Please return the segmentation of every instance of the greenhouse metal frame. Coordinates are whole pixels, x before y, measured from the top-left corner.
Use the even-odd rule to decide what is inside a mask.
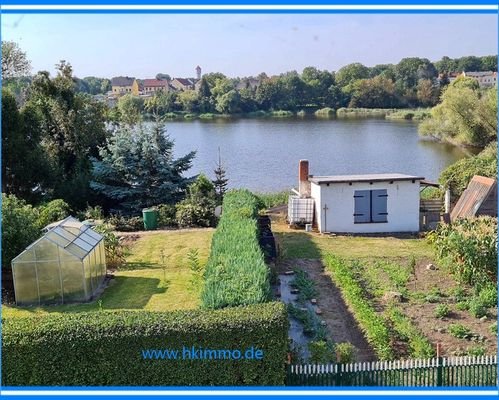
[[[87,301],[91,299],[102,284],[106,274],[105,250],[103,236],[71,216],[61,221],[49,225],[45,228],[46,234],[28,246],[25,250],[12,260],[12,266],[15,296],[17,305],[27,305],[58,304]]]

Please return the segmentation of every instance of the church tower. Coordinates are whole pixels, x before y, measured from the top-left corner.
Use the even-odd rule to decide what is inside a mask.
[[[199,81],[201,78],[201,68],[199,65],[195,68],[196,72],[196,77]]]

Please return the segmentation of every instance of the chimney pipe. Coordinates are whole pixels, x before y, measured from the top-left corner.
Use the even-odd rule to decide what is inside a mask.
[[[311,188],[310,183],[308,180],[309,176],[309,164],[308,160],[300,160],[299,163],[299,189],[300,197],[304,198],[305,197],[310,197],[310,192]]]

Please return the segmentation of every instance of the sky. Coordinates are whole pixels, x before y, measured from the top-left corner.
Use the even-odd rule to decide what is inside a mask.
[[[195,66],[200,65],[203,73],[221,72],[230,77],[255,76],[262,72],[271,75],[293,70],[300,72],[308,66],[334,71],[349,63],[360,62],[368,66],[385,63],[396,63],[404,57],[421,57],[436,61],[445,55],[454,58],[469,55],[479,56],[497,54],[498,42],[498,16],[493,14],[209,14],[5,14],[1,15],[2,40],[16,41],[32,61],[33,73],[44,69],[54,74],[54,65],[62,59],[70,62],[77,77],[91,76],[106,77],[125,75],[141,78],[150,78],[160,72],[175,77],[195,77]]]

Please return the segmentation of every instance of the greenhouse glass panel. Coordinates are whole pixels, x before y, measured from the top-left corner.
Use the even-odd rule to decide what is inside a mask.
[[[91,278],[91,271],[88,257],[86,257],[83,261],[83,265],[85,276],[85,280],[87,289],[87,293],[90,295],[93,293],[94,289]]]
[[[63,286],[64,302],[75,301],[84,301],[86,298],[85,294],[84,285],[83,265],[81,261],[74,262],[65,262],[63,269]]]
[[[25,251],[15,258],[15,262],[32,262],[36,261],[34,249],[33,248],[29,248],[25,250]]]
[[[95,259],[95,253],[96,252],[92,251],[87,258],[88,258],[89,265],[91,276],[92,286],[94,291],[98,286],[98,282],[96,266]]]
[[[86,256],[87,252],[85,250],[78,246],[73,243],[72,243],[66,247],[67,250],[81,259],[82,259]]]
[[[88,235],[93,237],[96,241],[100,241],[102,238],[103,237],[92,229],[89,229],[85,231],[85,234],[89,234]]]
[[[91,229],[89,229],[80,235],[80,239],[81,239],[92,246],[92,248],[100,241],[87,234],[87,232],[91,231]]]
[[[37,264],[37,270],[39,290],[40,299],[40,303],[50,304],[53,303],[62,303],[61,279],[59,266],[59,262],[39,262]]]
[[[32,305],[39,304],[39,300],[35,264],[36,263],[16,263],[14,271],[14,280],[16,303],[19,305]]]
[[[73,244],[77,245],[78,246],[86,252],[84,253],[87,253],[91,251],[93,247],[92,245],[86,242],[79,238],[78,238],[74,240]]]
[[[34,247],[36,259],[38,261],[54,261],[58,262],[58,248],[56,244],[47,239],[43,238]]]

